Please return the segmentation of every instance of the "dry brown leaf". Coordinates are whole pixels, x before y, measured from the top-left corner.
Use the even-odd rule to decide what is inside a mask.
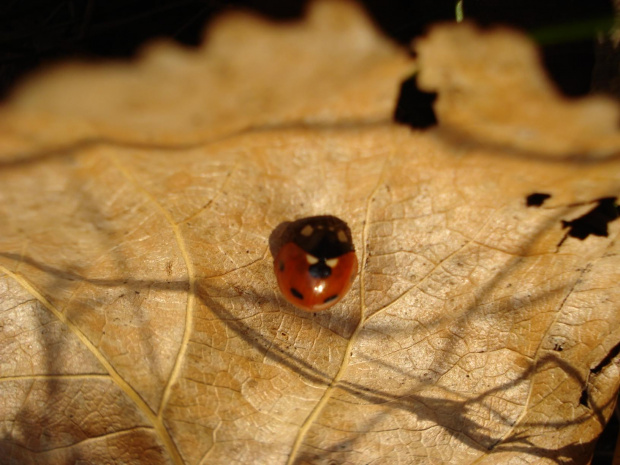
[[[436,28],[432,36],[420,42],[418,49],[422,64],[419,82],[423,88],[441,90],[436,107],[444,131],[501,150],[516,150],[532,153],[539,157],[544,156],[584,158],[591,160],[596,157],[604,157],[617,152],[620,141],[618,129],[620,114],[617,102],[601,97],[593,97],[572,101],[561,96],[550,83],[538,64],[538,53],[533,43],[520,33],[508,30],[480,31],[466,24],[457,29],[448,26]],[[466,42],[470,47],[461,47]]]
[[[418,44],[422,85],[437,92],[438,129],[417,132],[390,122],[400,82],[414,68],[406,53],[381,37],[353,3],[315,2],[306,21],[282,26],[238,12],[219,19],[201,50],[184,50],[166,43],[153,46],[136,63],[63,66],[29,80],[0,111],[0,293],[1,456],[10,463],[224,464],[431,463],[585,463],[614,405],[619,383],[618,348],[620,341],[618,246],[619,221],[598,221],[599,230],[581,240],[571,236],[583,215],[620,193],[620,146],[615,105],[597,98],[566,102],[552,90],[525,38],[507,31],[480,32],[467,25],[442,26]],[[270,233],[283,221],[318,214],[335,214],[350,224],[362,268],[349,295],[333,309],[315,315],[296,310],[278,295],[268,243]],[[528,194],[551,194],[540,207],[525,206]]]

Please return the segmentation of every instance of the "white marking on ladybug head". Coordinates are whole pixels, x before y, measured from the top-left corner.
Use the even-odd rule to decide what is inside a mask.
[[[343,230],[339,230],[337,234],[338,240],[343,243],[347,243],[348,242],[348,238],[344,231]]]
[[[319,259],[309,254],[306,254],[306,257],[308,264],[313,265],[319,262]]]
[[[314,231],[314,229],[311,225],[307,224],[309,225],[304,226],[300,232],[301,235],[305,237],[308,237],[312,235]]]
[[[333,258],[325,261],[326,265],[330,267],[331,268],[335,268],[333,267],[337,266],[339,259],[337,258]]]

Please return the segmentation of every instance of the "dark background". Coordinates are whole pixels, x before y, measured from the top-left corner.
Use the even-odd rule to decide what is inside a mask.
[[[50,62],[66,58],[131,57],[144,42],[155,37],[169,37],[188,45],[198,45],[204,28],[217,13],[230,8],[244,7],[281,20],[301,18],[306,2],[299,0],[121,0],[1,0],[0,5],[0,98],[5,96],[24,73]],[[550,74],[567,95],[583,95],[590,90],[594,60],[594,42],[595,28],[589,20],[612,22],[613,14],[612,0],[464,0],[465,16],[482,24],[507,23],[530,32],[544,31],[556,25],[568,25],[568,34],[553,43],[547,43],[543,49],[544,62]],[[455,19],[455,0],[366,0],[361,2],[383,31],[399,43],[408,44],[412,38],[423,33],[430,23]],[[568,35],[582,35],[575,40]]]
[[[204,29],[216,14],[227,9],[243,7],[282,21],[300,19],[307,2],[298,0],[179,0],[172,1],[136,0],[0,0],[0,98],[5,98],[24,74],[47,64],[68,59],[126,58],[134,55],[141,45],[156,37],[168,37],[190,46],[199,45]],[[611,24],[614,13],[612,0],[463,0],[465,17],[484,25],[503,23],[522,29],[539,39],[543,61],[548,73],[566,95],[581,96],[591,91],[596,54],[596,34]],[[422,34],[432,22],[455,20],[455,0],[366,0],[361,2],[381,29],[396,42],[406,45],[416,36]],[[610,465],[618,431],[618,419],[614,415],[598,443],[593,465]],[[607,92],[606,83],[617,79],[618,65],[616,54],[609,67],[602,69],[602,82],[594,82],[594,88]]]

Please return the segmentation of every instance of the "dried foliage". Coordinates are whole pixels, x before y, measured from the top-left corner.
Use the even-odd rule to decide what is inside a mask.
[[[155,43],[134,63],[66,64],[29,79],[0,111],[0,429],[0,455],[10,463],[228,464],[505,463],[585,463],[614,406],[619,380],[620,311],[617,197],[620,192],[620,140],[617,104],[596,97],[570,101],[557,94],[540,69],[535,49],[522,35],[506,30],[481,31],[468,24],[438,26],[416,43],[417,61],[377,32],[356,5],[334,1],[314,3],[304,23],[276,24],[239,12],[218,19],[199,51]],[[331,310],[314,314],[296,310],[278,295],[268,242],[271,232],[283,221],[319,214],[337,215],[350,225],[362,269],[348,296]],[[395,124],[392,117],[400,83],[416,68],[422,89],[437,92],[437,127],[422,131]]]

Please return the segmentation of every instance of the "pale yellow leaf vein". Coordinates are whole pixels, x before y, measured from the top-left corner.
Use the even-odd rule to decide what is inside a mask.
[[[12,272],[0,265],[0,270],[17,282],[25,290],[33,296],[38,301],[76,336],[86,349],[90,351],[109,374],[112,379],[121,390],[133,401],[136,406],[149,420],[153,425],[154,429],[170,455],[174,463],[178,465],[182,465],[183,461],[169,433],[161,421],[135,389],[121,376],[107,359],[79,328],[76,324],[60,311],[46,298],[24,277],[20,274]]]
[[[221,420],[212,431],[211,434],[211,443],[208,449],[204,454],[203,457],[198,461],[199,465],[202,465],[206,463],[206,461],[213,450],[217,442],[217,434],[222,424]]]
[[[208,209],[213,203],[217,201],[224,191],[226,187],[233,175],[237,170],[239,166],[239,163],[236,163],[232,168],[228,174],[220,187],[217,191],[215,195],[204,205],[195,212],[179,221],[175,224],[183,224],[188,222],[192,220]]]
[[[171,214],[155,197],[155,196],[142,186],[128,169],[115,157],[111,157],[115,166],[131,184],[151,201],[164,217],[169,224],[173,232],[187,269],[189,284],[189,288],[185,315],[184,330],[183,336],[175,362],[165,387],[157,414],[159,421],[163,421],[163,413],[172,393],[172,387],[180,375],[181,366],[184,359],[192,329],[196,285],[195,270],[189,255],[188,249],[179,226],[174,220]]]
[[[365,220],[362,232],[362,252],[360,278],[360,314],[359,321],[348,342],[338,371],[323,393],[320,399],[300,427],[292,447],[287,463],[287,465],[293,465],[297,457],[298,452],[309,430],[321,413],[324,407],[331,398],[334,391],[338,386],[346,371],[349,365],[352,350],[365,323],[365,289],[364,285],[365,271],[365,264],[368,256],[367,249],[367,242],[370,219],[370,212],[372,201],[382,184],[386,167],[391,159],[391,154],[385,160],[375,187],[367,199],[366,204]]]
[[[269,251],[269,247],[266,247],[263,252],[262,256],[245,264],[216,275],[204,276],[203,277],[204,280],[219,279],[233,273],[238,272],[246,268],[249,268],[260,262],[264,261],[268,255]]]
[[[99,436],[94,436],[86,438],[80,441],[74,442],[70,444],[47,449],[37,449],[35,453],[40,453],[61,451],[67,449],[71,449],[77,446],[85,446],[92,443],[104,440],[107,442],[109,440],[125,436],[132,433],[142,431],[151,433],[153,427],[137,426],[135,427],[129,428],[122,430],[103,434]],[[16,445],[14,442],[12,445]],[[31,449],[25,448],[27,450]]]
[[[554,327],[561,315],[567,300],[572,295],[575,288],[580,281],[581,277],[587,272],[588,267],[584,267],[581,271],[571,287],[567,292],[566,296],[559,305],[554,320],[547,327],[539,342],[537,349],[532,357],[534,365],[535,366],[540,362],[540,354],[543,344],[552,328]],[[530,410],[530,404],[534,389],[535,381],[531,380],[526,401],[525,401],[523,410],[520,416],[508,430],[497,442],[497,444],[503,443],[523,422]],[[472,463],[472,465],[478,462],[483,456],[482,456]],[[541,373],[541,371],[537,369],[534,374]]]

